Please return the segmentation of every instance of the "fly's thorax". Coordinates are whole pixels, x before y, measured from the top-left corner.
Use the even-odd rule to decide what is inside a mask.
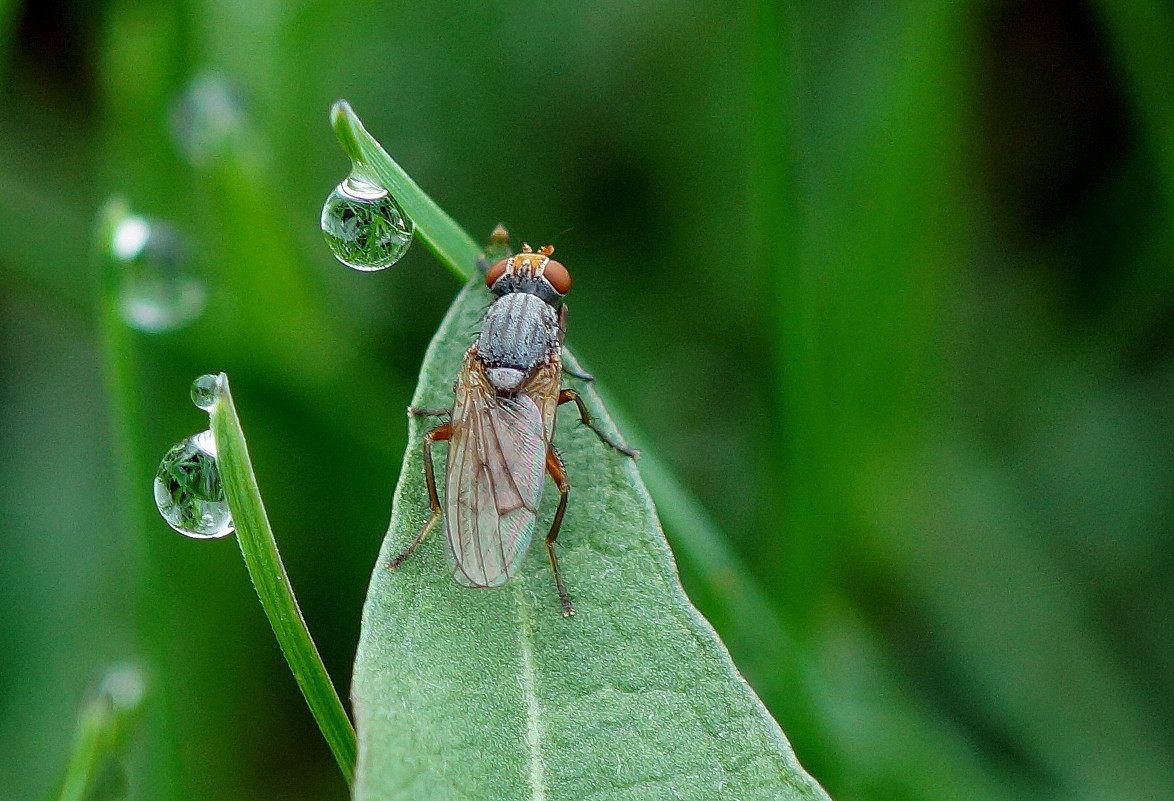
[[[559,352],[559,330],[557,314],[554,308],[537,296],[526,293],[514,293],[501,296],[488,310],[476,345],[478,356],[492,385],[498,393],[509,394],[518,390],[537,366],[546,363]]]

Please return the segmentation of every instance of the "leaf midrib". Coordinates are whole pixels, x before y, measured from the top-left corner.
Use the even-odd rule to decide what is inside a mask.
[[[547,796],[542,748],[543,731],[540,706],[537,695],[537,681],[534,666],[533,650],[534,640],[527,602],[522,593],[522,582],[515,582],[513,590],[519,617],[519,650],[521,658],[520,679],[526,706],[526,728],[524,740],[527,750],[528,775],[532,801],[545,801]]]

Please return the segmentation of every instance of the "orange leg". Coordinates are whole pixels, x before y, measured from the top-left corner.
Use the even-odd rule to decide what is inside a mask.
[[[562,461],[552,447],[548,446],[546,453],[546,470],[560,491],[561,497],[550,529],[545,539],[546,546],[556,582],[564,616],[574,616],[575,610],[565,586],[558,564],[554,547],[566,508],[570,488]]]
[[[426,482],[432,511],[431,515],[419,533],[402,552],[389,561],[387,567],[394,571],[404,562],[424,539],[440,519],[442,512],[435,480],[432,453],[432,444],[437,441],[446,441],[450,439],[451,433],[450,423],[444,423],[429,431],[424,437],[423,446]]]
[[[581,397],[573,389],[564,389],[559,392],[558,405],[572,401],[577,405],[582,422],[598,435],[601,440],[611,447],[632,458],[638,458],[639,451],[626,446],[613,440],[604,432],[595,425],[590,416]]]

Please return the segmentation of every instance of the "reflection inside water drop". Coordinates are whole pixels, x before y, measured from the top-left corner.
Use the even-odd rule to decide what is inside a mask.
[[[159,512],[171,527],[185,536],[201,539],[225,537],[234,531],[234,525],[219,474],[215,440],[211,431],[204,431],[182,441],[167,452],[159,466],[154,482],[154,495]]]
[[[159,333],[174,330],[186,324],[200,314],[204,307],[205,293],[202,283],[191,274],[187,250],[178,231],[169,225],[134,215],[125,215],[112,227],[109,252],[117,273],[118,301],[121,316],[128,325],[147,333]]]
[[[321,226],[326,242],[338,260],[348,266],[361,271],[374,271],[387,268],[399,261],[409,248],[414,234],[414,225],[387,190],[355,171],[334,189],[328,197],[322,209]]]

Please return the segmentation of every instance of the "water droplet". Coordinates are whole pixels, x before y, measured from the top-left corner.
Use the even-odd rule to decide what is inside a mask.
[[[170,225],[127,213],[112,226],[108,251],[117,271],[118,300],[121,316],[128,325],[148,333],[161,333],[182,327],[200,314],[204,308],[205,292],[202,283],[190,273],[187,249],[179,232]]]
[[[219,398],[221,386],[219,374],[205,374],[194,380],[191,389],[191,399],[198,408],[210,412]]]
[[[172,528],[188,537],[203,539],[224,537],[234,532],[234,525],[219,474],[214,436],[211,431],[204,431],[182,441],[167,452],[159,466],[154,483],[154,495],[159,512]]]
[[[374,271],[387,268],[399,261],[409,248],[414,234],[414,225],[387,190],[367,178],[359,170],[355,170],[331,192],[322,209],[321,226],[327,244],[340,262],[357,270]]]
[[[99,689],[99,694],[107,697],[115,711],[122,712],[132,711],[140,704],[146,689],[146,681],[141,669],[133,665],[119,665],[109,669],[102,679]]]
[[[224,154],[240,149],[247,141],[246,131],[250,123],[241,100],[242,92],[238,86],[218,75],[206,74],[194,78],[173,103],[169,117],[170,131],[178,149],[194,167],[205,167]]]

